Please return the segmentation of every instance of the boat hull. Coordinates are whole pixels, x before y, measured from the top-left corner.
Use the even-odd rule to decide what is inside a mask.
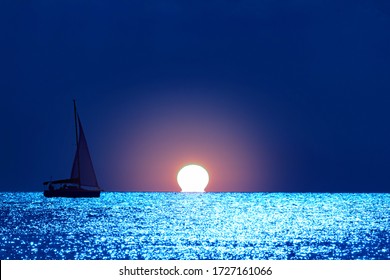
[[[100,197],[100,191],[98,190],[84,190],[80,189],[70,190],[63,190],[59,189],[57,190],[45,190],[44,192],[44,196],[49,198],[58,197],[78,198],[96,198]]]

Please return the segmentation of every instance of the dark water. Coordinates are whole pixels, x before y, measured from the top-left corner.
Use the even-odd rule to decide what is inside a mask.
[[[103,193],[101,198],[97,199],[44,198],[41,193],[0,193],[0,222],[1,228],[0,259],[183,259],[390,259],[390,194],[247,193]]]

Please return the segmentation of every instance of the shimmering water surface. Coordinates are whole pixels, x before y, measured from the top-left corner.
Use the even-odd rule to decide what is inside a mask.
[[[103,193],[100,199],[45,198],[42,193],[0,193],[0,222],[1,228],[0,259],[390,259],[390,194],[330,194],[304,193],[204,193],[200,194],[186,193]]]

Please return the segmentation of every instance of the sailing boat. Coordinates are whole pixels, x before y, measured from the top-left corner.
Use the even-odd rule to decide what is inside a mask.
[[[70,178],[66,179],[44,182],[43,184],[48,187],[44,191],[44,197],[70,197],[74,198],[83,197],[100,197],[101,190],[98,184],[95,172],[93,167],[92,162],[81,122],[76,110],[76,103],[74,99],[74,112],[76,136],[76,141],[77,147],[74,159]]]

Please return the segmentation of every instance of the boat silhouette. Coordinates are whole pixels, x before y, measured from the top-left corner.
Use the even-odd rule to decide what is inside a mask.
[[[74,198],[87,197],[100,197],[101,189],[99,186],[93,166],[89,150],[79,116],[76,109],[76,103],[73,99],[74,107],[75,128],[76,134],[76,141],[77,147],[72,167],[70,178],[66,179],[55,180],[48,181],[43,183],[45,187],[44,194],[45,197],[70,197]]]

